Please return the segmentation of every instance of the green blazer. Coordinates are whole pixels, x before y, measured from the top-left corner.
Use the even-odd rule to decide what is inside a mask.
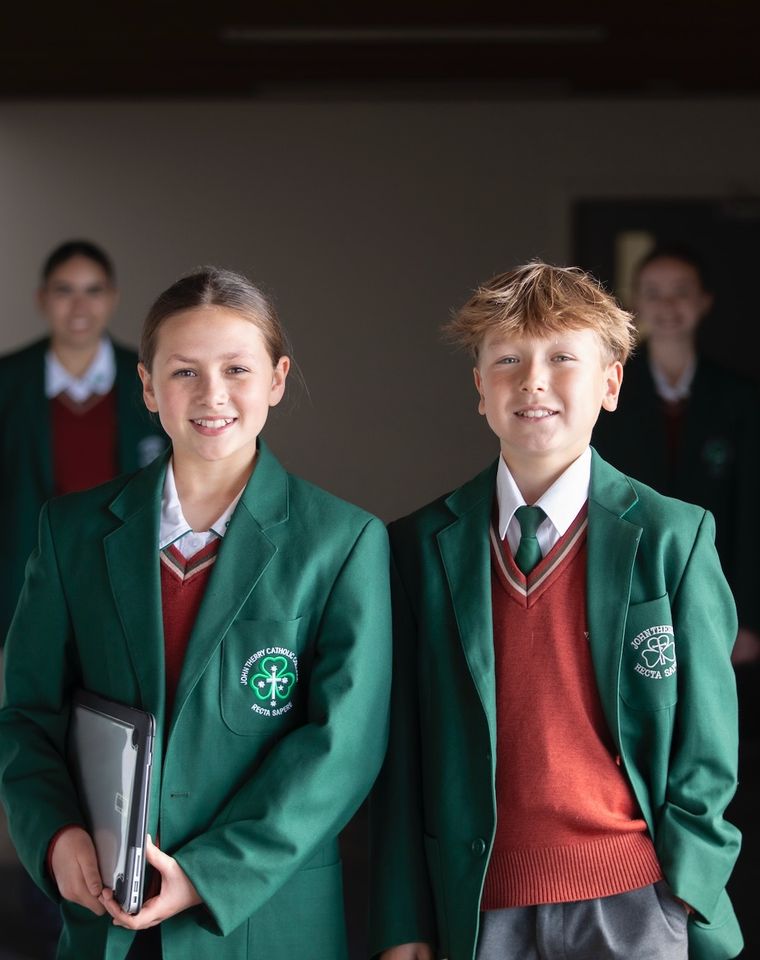
[[[722,815],[735,790],[738,745],[735,685],[729,655],[736,633],[735,609],[713,546],[714,527],[711,516],[702,509],[666,498],[615,470],[593,453],[588,515],[588,628],[596,679],[607,722],[632,788],[649,827],[664,874],[674,892],[698,911],[689,925],[691,960],[724,960],[737,954],[743,942],[725,887],[740,847],[738,832]],[[389,752],[372,798],[373,876],[371,939],[373,953],[403,942],[426,941],[436,945],[438,958],[472,960],[477,940],[480,896],[495,832],[496,715],[489,542],[488,531],[494,495],[496,463],[460,489],[391,526],[391,545],[396,571],[394,589],[394,668]],[[654,680],[635,671],[640,652],[632,641],[649,626],[673,625],[678,671]]]
[[[166,456],[134,475],[85,492],[51,500],[41,513],[39,545],[31,560],[7,647],[4,706],[0,713],[0,788],[14,844],[29,873],[52,896],[57,895],[45,866],[48,844],[60,827],[84,822],[63,758],[72,688],[76,685],[153,712],[158,722],[149,829],[189,876],[206,904],[166,920],[161,926],[164,960],[294,960],[341,960],[346,954],[337,835],[369,791],[385,753],[390,682],[391,636],[387,533],[380,520],[287,473],[262,443],[257,466],[236,509],[221,547],[191,636],[171,715],[166,716],[158,529]],[[124,959],[134,935],[66,902],[58,960]],[[279,657],[294,678],[288,709],[274,711],[258,700],[250,681],[267,656]]]
[[[704,357],[700,356],[683,420],[678,456],[671,473],[668,466],[666,422],[650,369],[646,347],[625,366],[624,387],[615,413],[602,412],[594,429],[593,444],[602,456],[623,472],[634,476],[663,494],[698,504],[712,513],[716,523],[716,545],[724,571],[736,599],[740,624],[760,632],[760,600],[757,544],[760,537],[760,525],[757,507],[757,487],[760,474],[760,399],[754,383]]]
[[[0,501],[5,505],[4,532],[4,548],[0,555],[0,646],[2,646],[23,584],[25,564],[37,541],[37,526],[41,506],[54,494],[54,486],[49,402],[45,395],[45,355],[49,347],[49,338],[44,338],[18,351],[0,358]],[[166,439],[160,427],[149,415],[142,400],[141,386],[136,371],[138,357],[133,351],[114,343],[117,371],[115,386],[117,409],[117,448],[119,472],[130,472],[148,464],[166,445]]]

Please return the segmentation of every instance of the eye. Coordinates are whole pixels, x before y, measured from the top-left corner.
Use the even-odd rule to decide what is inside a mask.
[[[236,365],[227,369],[227,373],[235,375],[240,374],[244,374],[250,372],[248,368],[241,366]]]
[[[514,356],[506,356],[498,359],[496,362],[497,365],[511,365],[515,364],[519,362],[518,358]]]
[[[171,376],[174,378],[186,378],[198,376],[194,370],[186,368],[182,368],[172,372]]]
[[[571,361],[576,358],[570,355],[562,353],[554,355],[552,359],[556,362],[560,362]]]

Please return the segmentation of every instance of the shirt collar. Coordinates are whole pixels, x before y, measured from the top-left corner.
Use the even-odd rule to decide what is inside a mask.
[[[540,498],[535,505],[540,506],[560,536],[564,535],[588,498],[591,469],[591,450],[588,446],[585,451],[575,460]],[[500,457],[497,471],[496,490],[499,515],[499,537],[503,539],[518,507],[526,503],[504,459]]]
[[[656,391],[659,397],[669,402],[677,402],[687,398],[690,394],[691,388],[696,371],[697,364],[696,357],[692,359],[678,380],[675,384],[670,383],[661,370],[653,362],[650,357],[649,364]]]
[[[83,403],[93,395],[101,396],[110,392],[114,385],[116,377],[116,363],[113,345],[109,338],[105,337],[100,341],[96,354],[88,367],[80,377],[73,376],[60,362],[51,347],[47,350],[45,358],[45,396],[50,400],[65,391],[76,403]]]
[[[162,496],[159,530],[159,550],[163,550],[167,546],[189,533],[194,533],[183,513],[177,490],[172,461],[170,460],[167,466]],[[208,532],[212,532],[221,538],[225,535],[232,515],[242,494],[242,489],[222,514],[210,527]]]

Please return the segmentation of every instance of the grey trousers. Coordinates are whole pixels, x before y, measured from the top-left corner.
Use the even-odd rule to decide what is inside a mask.
[[[664,880],[655,884],[621,894],[591,900],[486,911],[482,913],[476,960],[688,960],[687,910],[675,899]]]

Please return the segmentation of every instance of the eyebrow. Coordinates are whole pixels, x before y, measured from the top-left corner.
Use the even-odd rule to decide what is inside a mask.
[[[224,361],[228,361],[243,358],[252,358],[253,355],[246,351],[235,351],[220,355],[213,359]],[[198,359],[186,357],[178,354],[172,354],[167,359],[166,363],[177,362],[191,364],[198,363]]]
[[[96,281],[82,286],[78,288],[76,283],[63,280],[54,280],[49,283],[50,288],[57,291],[67,291],[79,289],[89,292],[97,292],[108,289],[109,285],[104,282]]]

